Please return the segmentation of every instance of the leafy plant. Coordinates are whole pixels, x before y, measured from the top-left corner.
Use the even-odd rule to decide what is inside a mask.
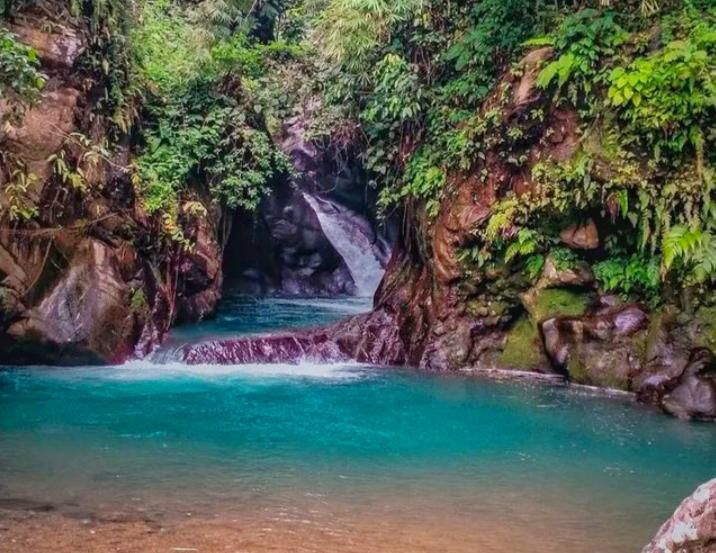
[[[516,238],[509,245],[505,251],[504,258],[507,263],[508,263],[518,257],[523,257],[530,256],[536,252],[537,252],[540,247],[538,234],[534,230],[528,229],[520,229],[517,234]]]
[[[643,300],[652,305],[659,302],[661,289],[661,278],[658,258],[636,254],[629,256],[619,256],[611,257],[594,265],[593,272],[601,289],[607,292],[615,292],[629,299],[634,298]]]
[[[663,271],[667,273],[678,267],[687,278],[688,284],[701,283],[716,280],[716,238],[712,232],[698,229],[690,229],[680,224],[671,228],[664,238],[663,245]]]
[[[11,222],[27,222],[34,218],[38,215],[38,208],[36,204],[32,199],[30,195],[31,190],[37,182],[37,176],[30,172],[28,172],[26,167],[22,166],[13,171],[10,175],[10,178],[3,188],[4,194],[3,202],[0,206],[0,213],[5,213]]]
[[[0,100],[8,103],[11,108],[10,112],[4,111],[0,125],[10,119],[18,120],[22,114],[24,107],[37,101],[46,79],[39,71],[39,61],[36,51],[18,42],[17,37],[6,29],[0,27]]]
[[[552,43],[558,54],[557,59],[549,63],[540,73],[537,80],[538,85],[545,89],[555,83],[558,92],[568,83],[570,83],[569,97],[576,105],[580,100],[588,99],[594,85],[601,82],[602,58],[614,56],[619,46],[625,41],[627,34],[615,20],[615,13],[611,11],[604,12],[593,9],[583,9],[566,17],[552,40],[540,40],[539,43]],[[530,44],[536,44],[534,39]]]
[[[579,261],[579,257],[576,252],[568,248],[562,247],[556,247],[551,250],[550,255],[554,263],[555,267],[558,271],[566,271],[574,269]]]
[[[654,149],[657,160],[664,154],[680,154],[688,143],[703,157],[705,130],[716,117],[716,25],[707,21],[700,21],[693,26],[687,38],[670,42],[662,49],[648,56],[639,58],[627,67],[618,67],[610,72],[608,96],[610,102],[637,133],[644,137],[648,145]]]
[[[445,60],[453,64],[458,77],[446,85],[446,91],[457,95],[470,104],[483,99],[488,93],[504,63],[510,59],[514,52],[534,28],[538,17],[536,4],[528,0],[484,0],[472,4],[463,24],[459,28],[457,40],[444,53]]]

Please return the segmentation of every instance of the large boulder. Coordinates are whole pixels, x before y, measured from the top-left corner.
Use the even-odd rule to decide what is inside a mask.
[[[541,325],[545,348],[553,364],[577,383],[625,389],[629,389],[632,373],[641,369],[643,356],[643,337],[637,336],[645,333],[648,323],[648,313],[638,305],[623,305],[603,309],[585,317],[560,317],[545,320]]]
[[[5,349],[3,361],[22,361],[58,364],[111,362],[121,360],[132,352],[137,330],[131,299],[131,291],[121,274],[128,269],[123,264],[128,258],[120,259],[119,250],[95,239],[87,238],[79,244],[66,269],[40,302],[25,312],[6,330],[11,342]]]
[[[689,497],[682,502],[670,519],[663,524],[654,538],[642,551],[642,553],[716,553],[716,478],[702,485]]]
[[[716,359],[711,351],[706,349],[698,349],[693,352],[689,363],[683,373],[671,386],[671,390],[661,398],[661,405],[666,412],[682,419],[716,420]]]

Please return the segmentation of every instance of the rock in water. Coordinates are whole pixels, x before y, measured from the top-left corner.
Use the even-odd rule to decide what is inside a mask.
[[[79,244],[65,271],[42,301],[22,315],[7,331],[9,337],[14,339],[14,344],[3,344],[5,356],[11,357],[11,349],[18,349],[21,359],[61,364],[84,363],[121,360],[132,350],[136,321],[129,303],[130,289],[122,277],[122,267],[118,251],[97,240],[89,238]]]
[[[671,392],[664,396],[661,401],[662,408],[668,413],[685,420],[716,420],[716,360],[712,352],[706,349],[697,349],[692,354],[689,363],[681,376],[676,382]]]
[[[671,518],[664,523],[650,544],[643,549],[641,553],[716,553],[716,478],[698,488],[692,495],[683,501]]]

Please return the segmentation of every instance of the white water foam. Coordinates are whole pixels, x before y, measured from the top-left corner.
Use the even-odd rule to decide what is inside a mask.
[[[354,298],[289,298],[275,300],[280,305],[281,303],[295,306],[316,307],[324,310],[340,312],[347,316],[369,312],[373,307],[372,303],[368,297],[358,297]]]
[[[385,261],[379,248],[370,235],[370,227],[364,219],[346,208],[324,199],[304,192],[303,197],[315,213],[326,236],[347,265],[357,289],[358,296],[365,297],[373,297],[383,277]]]
[[[106,367],[76,367],[65,369],[50,369],[36,368],[46,376],[63,380],[81,380],[88,379],[99,380],[152,381],[168,379],[195,378],[206,380],[231,380],[237,378],[293,380],[298,379],[325,380],[347,380],[364,378],[373,369],[363,364],[339,363],[322,364],[310,362],[296,364],[264,364],[220,365],[208,364],[190,365],[179,362],[156,363],[150,360],[134,360],[121,365]]]

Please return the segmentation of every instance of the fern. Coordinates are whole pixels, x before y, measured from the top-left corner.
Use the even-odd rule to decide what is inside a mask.
[[[505,262],[509,263],[518,257],[525,257],[535,253],[539,249],[538,235],[535,231],[528,229],[520,229],[517,234],[516,238],[507,248],[504,256]]]
[[[662,262],[665,272],[669,271],[677,260],[687,264],[696,258],[704,243],[704,234],[701,230],[695,229],[690,229],[682,225],[676,225],[667,232],[662,243]]]

